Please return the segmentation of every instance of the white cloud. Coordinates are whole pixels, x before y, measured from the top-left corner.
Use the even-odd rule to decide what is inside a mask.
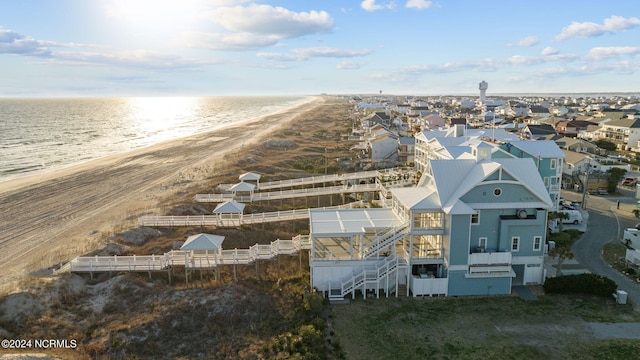
[[[345,69],[347,70],[358,69],[365,65],[367,63],[363,62],[359,62],[353,61],[345,60],[336,65],[336,69]]]
[[[367,11],[371,12],[384,9],[391,9],[395,8],[395,4],[394,2],[390,2],[383,5],[378,4],[377,5],[376,0],[363,0],[361,3],[361,8]]]
[[[573,22],[562,30],[554,39],[558,41],[562,41],[573,38],[585,38],[603,35],[606,33],[618,33],[635,27],[640,25],[640,18],[635,17],[627,18],[620,16],[612,16],[604,20],[603,24],[599,24],[591,22]]]
[[[293,49],[292,52],[298,53],[307,57],[334,57],[339,58],[364,56],[369,54],[373,51],[369,49],[342,49],[326,47],[314,47],[312,48]]]
[[[304,61],[310,58],[319,57],[341,58],[345,58],[365,56],[373,51],[369,49],[342,49],[326,47],[314,47],[310,48],[302,48],[292,49],[290,53],[258,53],[257,56],[265,59],[277,61]]]
[[[204,61],[185,58],[178,56],[163,53],[140,50],[124,52],[109,53],[105,52],[90,52],[76,51],[77,48],[100,48],[97,46],[72,43],[60,43],[43,40],[38,40],[13,31],[0,28],[0,53],[39,57],[49,59],[45,64],[75,65],[112,65],[124,67],[142,67],[156,69],[182,69],[216,63],[216,61],[208,60]],[[59,49],[75,49],[72,51],[55,51]]]
[[[547,47],[544,48],[541,53],[544,56],[555,55],[559,53],[560,52],[552,47],[547,46]]]
[[[199,48],[214,50],[249,50],[267,47],[276,45],[281,38],[280,36],[265,34],[263,35],[244,32],[238,33],[212,33],[190,32],[182,34],[181,41],[185,46]]]
[[[433,6],[433,2],[432,1],[422,0],[408,0],[405,5],[408,8],[412,8],[420,10],[427,9]]]
[[[114,54],[89,52],[57,52],[52,54],[51,58],[57,61],[71,62],[89,65],[113,65],[122,67],[151,69],[160,70],[169,70],[186,69],[219,63],[219,61],[213,60],[206,60],[190,59],[170,54],[143,50],[135,50],[133,51],[119,52]]]
[[[521,66],[537,65],[555,62],[569,62],[577,60],[579,56],[572,54],[563,55],[556,52],[555,54],[549,54],[545,56],[530,56],[516,55],[506,58],[487,58],[461,62],[452,62],[441,64],[424,64],[404,67],[384,73],[374,74],[372,78],[381,79],[389,79],[393,81],[398,81],[402,80],[407,81],[419,76],[426,74],[439,74],[468,71],[479,72],[494,72],[508,67]]]
[[[53,48],[97,48],[98,46],[74,43],[60,43],[52,41],[42,40],[38,40],[28,36],[19,33],[12,30],[4,29],[0,27],[0,53],[35,56],[45,57],[50,56]]]
[[[600,60],[608,58],[615,57],[623,55],[633,55],[640,54],[640,47],[597,47],[590,49],[587,55],[588,59],[596,60]]]
[[[538,44],[539,43],[539,39],[535,36],[529,36],[520,39],[515,43],[508,44],[508,46],[509,46],[530,47]]]
[[[222,26],[226,29],[231,31],[258,34],[266,34],[278,36],[282,38],[291,38],[298,37],[310,34],[329,32],[333,27],[333,20],[329,13],[322,11],[296,12],[280,7],[275,7],[268,5],[259,5],[253,4],[249,6],[222,7],[212,10],[209,15],[210,20]]]

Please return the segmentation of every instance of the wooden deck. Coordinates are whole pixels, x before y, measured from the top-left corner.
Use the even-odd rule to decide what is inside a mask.
[[[62,270],[79,273],[122,272],[142,272],[161,271],[176,266],[184,267],[189,270],[214,269],[219,265],[248,264],[261,259],[271,259],[281,255],[291,255],[303,250],[311,249],[311,242],[308,235],[299,235],[290,240],[277,240],[265,245],[256,244],[247,249],[230,249],[208,254],[195,254],[191,251],[173,250],[162,255],[128,256],[84,256],[76,257],[64,266]]]
[[[347,209],[365,206],[365,202],[357,201],[343,205],[328,207],[271,212],[239,215],[235,218],[229,218],[229,214],[198,215],[178,216],[148,216],[142,217],[139,221],[140,226],[161,227],[196,226],[235,227],[247,224],[256,224],[272,222],[305,219],[309,219],[309,211],[315,209]]]

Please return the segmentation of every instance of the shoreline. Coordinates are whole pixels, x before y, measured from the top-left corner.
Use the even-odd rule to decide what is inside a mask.
[[[15,191],[20,189],[25,186],[31,186],[43,181],[48,181],[60,177],[69,175],[79,171],[82,171],[93,166],[99,166],[98,163],[108,161],[112,158],[116,158],[134,154],[138,152],[151,151],[154,147],[168,145],[172,142],[176,141],[187,140],[192,137],[218,132],[226,129],[259,121],[267,117],[275,116],[318,101],[322,97],[310,95],[302,98],[300,103],[287,108],[253,118],[243,120],[229,124],[224,124],[204,131],[181,137],[161,141],[157,143],[134,148],[121,152],[106,155],[48,169],[38,170],[31,172],[5,178],[0,178],[0,194],[9,191]]]
[[[141,214],[157,213],[170,201],[187,201],[194,191],[212,186],[207,179],[225,172],[237,157],[252,149],[261,141],[267,140],[283,127],[323,106],[327,101],[321,97],[312,97],[309,101],[274,113],[198,134],[92,160],[46,173],[22,177],[0,183],[0,244],[0,259],[5,270],[0,278],[0,287],[25,277],[35,271],[44,269],[95,249],[102,240],[121,230],[137,226],[137,220]]]

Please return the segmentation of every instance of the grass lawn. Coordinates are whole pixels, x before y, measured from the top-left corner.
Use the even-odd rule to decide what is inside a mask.
[[[634,312],[631,306],[622,306],[615,303],[614,299],[588,296],[542,295],[539,301],[525,302],[516,296],[492,297],[438,298],[390,298],[371,300],[357,299],[348,305],[333,305],[329,323],[347,359],[552,359],[602,359],[635,358],[640,351],[640,340],[600,340],[593,337],[588,322],[631,322],[640,321],[640,314]]]

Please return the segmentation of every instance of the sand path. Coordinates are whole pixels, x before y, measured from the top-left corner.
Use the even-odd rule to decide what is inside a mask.
[[[250,149],[250,145],[261,142],[296,118],[322,105],[324,101],[316,97],[313,101],[279,113],[210,132],[170,141],[126,153],[107,157],[49,173],[22,178],[0,183],[0,262],[2,266],[0,277],[0,289],[10,287],[10,283],[23,277],[28,273],[42,269],[93,249],[104,236],[126,227],[136,225],[139,214],[157,212],[161,200],[176,194],[189,197],[193,195],[187,191],[206,184],[206,179],[223,168],[225,156]]]

